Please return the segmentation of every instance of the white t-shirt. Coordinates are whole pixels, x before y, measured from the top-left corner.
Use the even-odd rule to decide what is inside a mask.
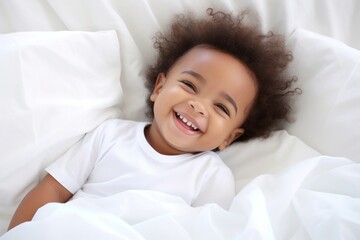
[[[89,133],[79,142],[59,159],[47,168],[47,172],[51,175],[67,189],[74,194],[73,198],[107,196],[128,190],[151,190],[179,196],[192,206],[198,206],[208,203],[216,203],[224,208],[228,208],[235,194],[234,179],[231,170],[227,167],[216,153],[210,151],[197,154],[165,155],[159,153],[150,146],[145,137],[144,132],[147,123],[116,119],[106,121],[93,131]]]

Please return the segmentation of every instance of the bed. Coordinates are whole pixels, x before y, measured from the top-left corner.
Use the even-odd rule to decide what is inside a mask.
[[[183,0],[176,1],[144,0],[125,1],[117,0],[0,0],[0,159],[0,239],[208,239],[358,239],[360,235],[360,17],[360,2],[356,0],[331,1],[327,0],[201,0],[197,1]],[[23,224],[5,234],[7,226],[15,209],[23,197],[44,175],[44,168],[54,161],[90,131],[107,119],[118,118],[146,120],[144,112],[146,92],[143,81],[146,68],[155,57],[152,38],[155,32],[164,30],[173,15],[190,9],[200,15],[209,7],[220,10],[238,11],[247,8],[255,10],[261,19],[261,29],[266,32],[271,30],[285,35],[287,44],[295,57],[288,71],[298,77],[297,85],[304,91],[294,102],[296,121],[273,133],[269,138],[234,144],[220,154],[235,176],[237,194],[228,211],[214,204],[193,208],[188,206],[179,198],[157,192],[132,190],[92,201],[78,200],[63,204],[48,204],[38,211],[32,222]]]

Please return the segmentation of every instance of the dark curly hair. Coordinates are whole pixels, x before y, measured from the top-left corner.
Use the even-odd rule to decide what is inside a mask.
[[[285,71],[288,64],[292,59],[292,53],[286,49],[284,36],[271,32],[264,34],[259,30],[258,20],[253,18],[251,10],[245,10],[235,16],[221,11],[214,11],[210,7],[207,11],[207,17],[198,19],[194,17],[192,13],[177,15],[174,20],[168,32],[163,33],[159,32],[155,37],[154,47],[158,50],[158,54],[157,62],[148,68],[146,86],[151,94],[158,74],[162,72],[166,74],[172,65],[189,50],[198,45],[203,44],[209,45],[213,48],[231,55],[238,59],[252,71],[256,78],[258,90],[256,98],[249,113],[247,118],[242,126],[245,130],[244,134],[236,140],[238,141],[245,141],[257,137],[268,137],[272,131],[278,129],[283,120],[291,121],[289,115],[291,110],[290,103],[293,95],[302,91],[298,88],[292,89],[293,82],[296,81],[296,77],[292,77],[286,76]],[[153,102],[148,99],[147,103],[150,110],[146,113],[151,120],[153,117]],[[249,22],[247,16],[250,16],[251,24]]]

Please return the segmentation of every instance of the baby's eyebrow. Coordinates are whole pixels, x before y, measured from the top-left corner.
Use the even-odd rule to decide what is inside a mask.
[[[200,81],[200,82],[205,83],[206,81],[206,79],[200,74],[191,70],[187,70],[182,72],[182,73],[188,74],[194,77]],[[234,107],[236,114],[237,112],[237,106],[235,100],[228,94],[224,92],[222,92],[221,95],[223,97],[228,101],[230,102],[230,104]]]
[[[204,83],[205,82],[206,82],[205,78],[200,74],[191,70],[187,70],[182,72],[183,73],[185,73],[190,75],[194,77],[200,81]]]

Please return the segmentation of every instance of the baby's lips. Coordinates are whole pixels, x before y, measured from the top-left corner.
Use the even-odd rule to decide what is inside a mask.
[[[177,111],[174,113],[181,115],[183,117],[184,117],[188,120],[196,127],[198,131],[203,132],[204,132],[205,128],[202,123],[198,121],[201,121],[194,118],[189,114],[182,112],[177,112]]]

